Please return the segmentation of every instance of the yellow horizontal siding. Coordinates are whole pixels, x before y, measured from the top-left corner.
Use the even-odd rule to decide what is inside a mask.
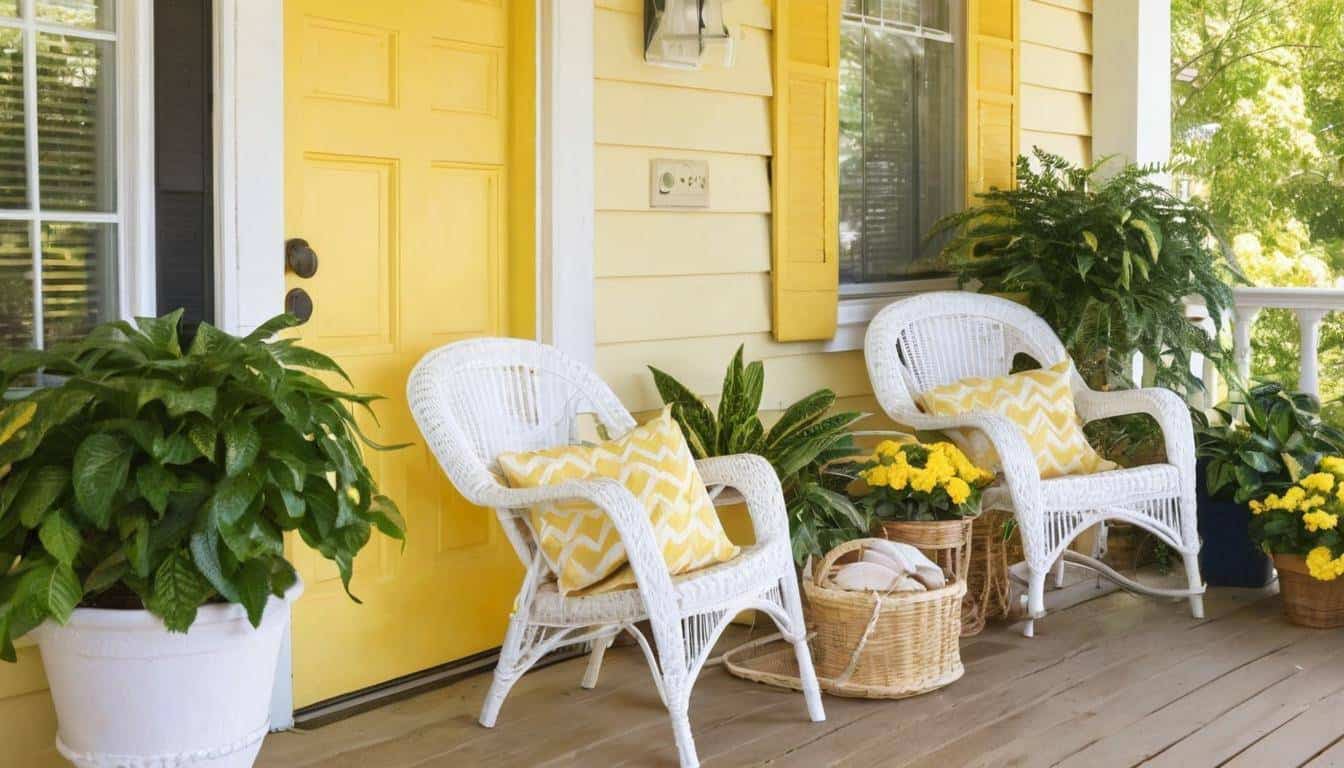
[[[1021,37],[1023,42],[1034,43],[1076,52],[1090,54],[1092,50],[1091,39],[1091,13],[1045,3],[1038,0],[1028,0],[1022,6]]]
[[[1023,83],[1056,89],[1085,93],[1092,93],[1092,64],[1090,55],[1041,45],[1037,43],[1023,43],[1021,57],[1021,77]]]
[[[767,332],[703,338],[674,339],[634,344],[618,344],[599,346],[596,357],[597,371],[632,412],[657,408],[661,402],[647,369],[651,365],[669,373],[702,397],[711,400],[719,394],[725,368],[737,348],[743,345],[746,358],[763,360],[767,387],[762,402],[763,410],[779,410],[818,388],[830,387],[842,398],[872,396],[861,351],[822,353],[814,342],[778,343]]]
[[[1024,84],[1021,89],[1022,111],[1021,126],[1023,130],[1080,135],[1091,135],[1091,101],[1089,95],[1038,87]]]
[[[728,93],[616,81],[598,80],[595,89],[595,137],[597,143],[765,155],[771,153],[769,99],[760,95]]]
[[[769,279],[766,274],[727,274],[723,275],[687,275],[654,277],[598,278],[595,287],[595,312],[598,344],[721,335],[768,331],[770,327]]]
[[[595,204],[598,211],[650,211],[650,161],[659,158],[704,160],[709,165],[709,206],[706,210],[725,212],[770,213],[770,193],[768,173],[768,159],[759,155],[712,153],[665,148],[599,145],[595,149],[595,164],[600,171],[595,180]]]
[[[597,211],[595,231],[595,273],[597,277],[621,277],[768,272],[770,239],[769,216],[764,213],[713,213],[673,211],[641,212]]]
[[[1021,118],[1019,144],[1024,154],[1037,147],[1061,156],[1073,163],[1086,164],[1092,161],[1091,137],[1092,45],[1092,0],[1027,0],[1022,5],[1021,94]]]
[[[1039,147],[1044,150],[1060,156],[1074,164],[1085,165],[1092,161],[1091,140],[1089,136],[1054,133],[1047,133],[1023,129],[1021,133],[1021,144],[1027,151],[1034,147]]]

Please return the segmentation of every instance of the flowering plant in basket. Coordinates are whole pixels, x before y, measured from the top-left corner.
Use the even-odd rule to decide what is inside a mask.
[[[1281,494],[1271,493],[1263,498],[1249,501],[1252,516],[1250,533],[1253,539],[1270,554],[1304,555],[1307,569],[1312,577],[1321,581],[1331,581],[1344,574],[1344,538],[1339,529],[1340,518],[1344,515],[1344,457],[1328,456],[1320,459],[1318,471],[1301,477]]]
[[[868,487],[856,501],[879,519],[921,521],[956,520],[978,515],[982,489],[991,482],[993,475],[973,463],[951,442],[923,444],[913,440],[905,441],[886,440],[878,444],[873,454],[860,465],[858,475]]]

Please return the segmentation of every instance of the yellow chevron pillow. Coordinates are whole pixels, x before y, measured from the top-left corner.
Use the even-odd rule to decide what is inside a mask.
[[[661,415],[620,438],[593,445],[575,445],[524,453],[503,453],[497,460],[512,487],[537,487],[590,478],[612,478],[622,483],[648,512],[658,547],[670,572],[675,575],[734,558],[739,552],[726,535],[679,427],[666,407]],[[605,592],[635,583],[622,543],[608,516],[588,502],[547,503],[531,509],[531,521],[548,564],[556,575],[561,594]]]
[[[921,408],[928,414],[946,416],[976,411],[994,413],[1008,418],[1019,426],[1032,450],[1042,478],[1091,473],[1115,469],[1117,465],[1101,457],[1087,441],[1074,406],[1070,384],[1071,362],[1066,360],[1048,368],[1026,371],[1006,376],[990,378],[978,377],[968,378],[929,390],[920,397]],[[948,435],[976,465],[997,470],[1000,461],[987,437],[980,430],[948,430]]]

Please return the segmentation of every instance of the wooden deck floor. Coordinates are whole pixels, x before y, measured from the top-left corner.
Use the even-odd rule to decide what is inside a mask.
[[[1052,614],[1038,624],[1038,637],[1027,640],[1002,624],[963,644],[966,677],[942,691],[905,701],[877,702],[825,697],[828,721],[809,723],[801,696],[732,678],[719,667],[703,672],[690,709],[700,757],[706,766],[1101,766],[1151,765],[1184,768],[1223,765],[1262,768],[1344,765],[1344,631],[1303,630],[1282,620],[1278,595],[1238,590],[1209,590],[1206,621],[1191,620],[1184,604],[1114,593]],[[484,674],[311,731],[271,735],[257,764],[263,768],[459,766],[675,766],[672,734],[637,650],[613,648],[596,690],[579,689],[583,661],[571,660],[536,671],[517,684],[494,730],[480,728],[474,719],[489,677]],[[727,643],[746,638],[736,631]]]

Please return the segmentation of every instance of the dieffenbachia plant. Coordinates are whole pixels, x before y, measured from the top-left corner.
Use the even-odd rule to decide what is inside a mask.
[[[269,595],[283,595],[298,577],[284,555],[284,532],[297,531],[304,542],[335,563],[348,592],[355,557],[375,529],[404,542],[404,523],[394,501],[380,494],[360,449],[385,450],[364,436],[352,413],[380,398],[333,387],[314,373],[349,380],[333,359],[288,340],[270,338],[298,321],[282,314],[241,339],[202,323],[186,351],[179,342],[180,313],[101,325],[82,340],[45,349],[0,352],[0,393],[36,375],[60,383],[0,402],[0,658],[14,660],[13,641],[47,619],[63,624],[78,605],[142,605],[175,631],[187,631],[204,602],[225,601],[243,605],[253,626],[259,623]]]

